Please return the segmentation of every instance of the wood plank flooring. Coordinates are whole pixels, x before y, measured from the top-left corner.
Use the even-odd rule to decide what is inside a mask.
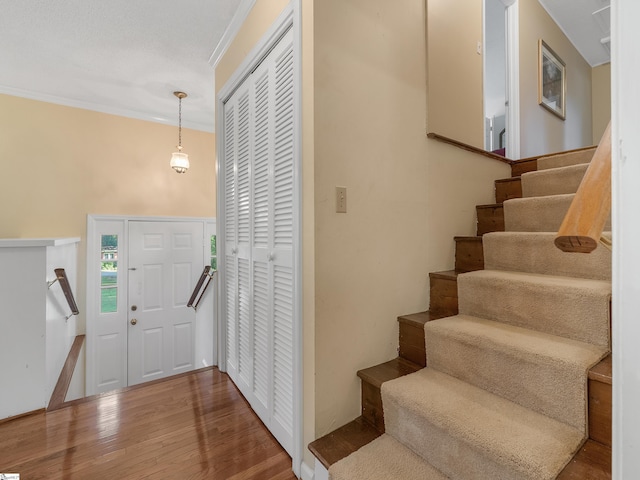
[[[35,414],[0,424],[0,472],[20,473],[22,478],[31,480],[44,479],[119,479],[265,479],[292,480],[291,459],[266,429],[228,377],[216,368],[209,368],[135,388],[126,389],[80,401],[53,412]]]

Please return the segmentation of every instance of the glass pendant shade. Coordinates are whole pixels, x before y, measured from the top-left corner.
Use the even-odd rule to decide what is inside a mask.
[[[178,173],[185,173],[188,169],[190,165],[189,164],[188,154],[180,152],[174,152],[171,157],[170,166]]]
[[[188,169],[190,165],[189,162],[188,155],[182,152],[181,132],[182,114],[182,99],[187,97],[186,93],[178,91],[172,93],[179,99],[178,139],[178,143],[177,147],[178,151],[173,153],[170,162],[170,166],[178,173],[185,173]]]

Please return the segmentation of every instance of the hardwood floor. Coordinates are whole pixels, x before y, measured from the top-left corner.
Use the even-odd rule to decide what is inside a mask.
[[[0,472],[20,473],[22,479],[75,479],[82,480],[105,479],[269,479],[292,480],[291,459],[267,430],[226,375],[212,368],[145,385],[73,402],[67,407],[48,413],[41,413],[0,424]]]

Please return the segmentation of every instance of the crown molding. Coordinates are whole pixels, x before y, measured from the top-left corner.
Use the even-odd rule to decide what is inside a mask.
[[[256,2],[256,0],[242,0],[236,11],[232,19],[214,50],[209,59],[209,64],[215,69],[221,59],[224,55],[240,29]]]
[[[168,125],[177,126],[176,120],[152,115],[147,113],[90,102],[37,92],[14,88],[12,87],[0,86],[0,94],[2,94],[55,104],[113,115]],[[207,123],[188,121],[183,120],[182,124],[184,128],[202,131],[211,133],[214,132],[214,121],[212,116],[212,121]]]

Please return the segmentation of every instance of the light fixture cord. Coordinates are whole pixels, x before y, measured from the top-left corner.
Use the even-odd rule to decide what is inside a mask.
[[[179,98],[179,142],[178,149],[181,150],[181,108],[182,98]]]

